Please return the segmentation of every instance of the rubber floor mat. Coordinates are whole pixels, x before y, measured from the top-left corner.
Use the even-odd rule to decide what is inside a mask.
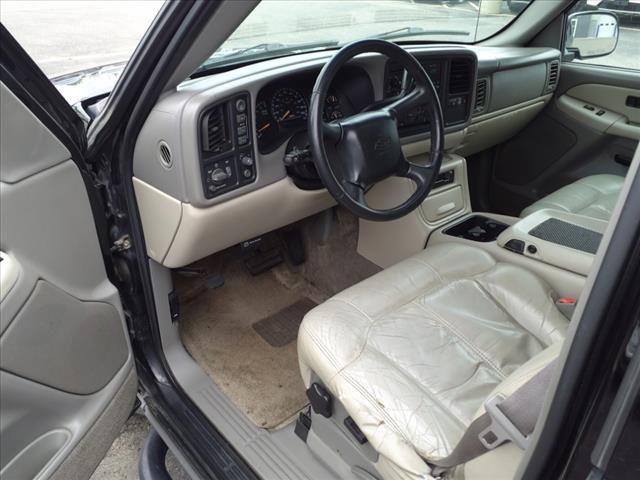
[[[297,339],[298,330],[301,322],[306,313],[316,306],[317,304],[308,298],[305,297],[300,300],[276,313],[253,324],[254,330],[270,345],[274,347],[282,347]]]

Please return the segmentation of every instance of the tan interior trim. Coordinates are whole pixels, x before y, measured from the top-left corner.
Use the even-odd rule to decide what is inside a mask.
[[[556,104],[559,110],[583,124],[599,132],[604,133],[616,122],[624,117],[614,111],[603,110],[605,114],[599,115],[595,114],[600,111],[602,107],[595,105],[591,105],[582,100],[574,98],[568,95],[563,95],[556,100]],[[593,110],[585,108],[585,105],[592,106]]]
[[[547,94],[518,104],[509,106],[501,109],[476,116],[472,118],[472,124],[480,123],[485,121],[491,119],[522,110],[528,107],[541,103],[545,104],[552,98],[552,94]]]
[[[467,156],[476,153],[507,140],[515,135],[540,113],[551,97],[547,96],[520,104],[514,107],[510,107],[475,118],[472,124],[465,129],[465,135],[461,143],[454,151],[460,155]]]
[[[640,140],[640,110],[625,105],[627,95],[640,96],[640,90],[595,84],[586,84],[574,87],[556,100],[557,107],[564,113],[597,131],[634,140]]]
[[[288,177],[265,187],[220,204],[205,208],[199,208],[187,203],[183,203],[152,186],[134,177],[134,187],[142,222],[149,257],[170,268],[181,267],[238,243],[281,227],[334,206],[335,202],[326,190],[307,191],[297,188]]]
[[[358,253],[380,267],[385,268],[424,249],[429,235],[432,231],[453,220],[470,212],[471,207],[468,189],[466,162],[464,158],[453,154],[446,154],[440,171],[454,169],[455,183],[434,190],[419,208],[399,219],[386,222],[374,222],[359,219]],[[367,193],[366,198],[368,204],[374,208],[388,208],[402,203],[413,193],[415,186],[412,181],[402,178],[392,177],[378,184]],[[412,162],[418,163],[427,161],[426,154],[409,157]],[[439,211],[444,212],[440,216]]]
[[[615,112],[625,117],[632,123],[640,124],[640,109],[625,105],[627,96],[636,96],[640,97],[640,89],[635,89],[609,85],[599,84],[582,84],[572,88],[566,93],[570,96]]]
[[[182,203],[169,195],[133,176],[133,184],[143,227],[148,256],[159,263],[162,263],[169,249],[180,224],[182,216]]]
[[[535,245],[537,251],[533,254],[525,249],[523,255],[527,257],[577,273],[586,277],[591,270],[595,255],[564,246],[532,236],[529,232],[536,227],[549,219],[556,219],[603,234],[609,222],[606,221],[568,212],[547,209],[543,209],[534,212],[519,220],[501,233],[497,240],[499,246],[504,247],[508,241],[515,239],[524,241],[526,245]]]
[[[174,239],[162,263],[166,266],[172,268],[183,266],[248,239],[258,236],[324,210],[335,205],[335,201],[326,190],[305,191],[296,187],[289,177],[277,182],[223,203],[206,208],[198,208],[186,203],[182,205],[182,218]]]
[[[430,234],[427,247],[443,243],[460,243],[480,248],[488,252],[499,262],[505,262],[521,266],[541,277],[562,297],[568,297],[579,298],[584,286],[586,277],[554,266],[526,256],[515,253],[500,247],[496,241],[490,242],[477,242],[447,235],[443,233],[444,227]],[[472,212],[510,225],[520,220],[519,218],[483,212]]]
[[[402,145],[402,150],[406,158],[422,155],[426,155],[430,151],[431,145],[430,138],[426,139],[422,139],[415,141],[410,138],[407,144]],[[459,131],[447,133],[444,138],[445,140],[444,145],[445,151],[453,151],[463,142],[465,135],[465,130],[459,130]]]

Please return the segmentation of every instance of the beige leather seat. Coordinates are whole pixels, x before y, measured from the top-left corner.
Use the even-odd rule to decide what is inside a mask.
[[[430,470],[424,460],[441,458],[449,454],[475,416],[482,412],[483,403],[493,390],[513,390],[557,353],[555,345],[563,339],[569,321],[555,307],[556,294],[546,283],[532,273],[514,265],[497,262],[484,250],[456,244],[431,247],[338,294],[309,312],[302,323],[297,341],[302,375],[307,386],[318,380],[341,402],[380,455],[378,468],[385,478],[429,478]]]
[[[522,211],[521,217],[524,217],[536,211],[543,209],[551,209],[564,211],[609,221],[624,181],[624,177],[615,175],[602,174],[589,176],[565,186],[534,203]]]

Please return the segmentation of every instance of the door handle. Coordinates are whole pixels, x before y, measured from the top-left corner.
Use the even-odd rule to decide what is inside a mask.
[[[631,163],[632,159],[633,158],[623,155],[619,154],[615,154],[614,157],[615,162],[622,165],[626,167],[629,167]]]

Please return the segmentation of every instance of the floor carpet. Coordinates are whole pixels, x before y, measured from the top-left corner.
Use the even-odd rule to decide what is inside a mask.
[[[319,246],[312,238],[310,224],[303,225],[307,261],[301,266],[291,267],[285,263],[257,276],[252,276],[246,268],[238,246],[199,261],[191,267],[195,269],[193,278],[174,274],[174,282],[181,301],[181,337],[188,351],[226,395],[259,427],[273,429],[288,423],[308,402],[299,371],[296,344],[298,326],[307,311],[337,292],[378,271],[378,267],[356,254],[355,247],[357,222],[352,217],[344,214],[337,217],[334,230],[328,241]]]

